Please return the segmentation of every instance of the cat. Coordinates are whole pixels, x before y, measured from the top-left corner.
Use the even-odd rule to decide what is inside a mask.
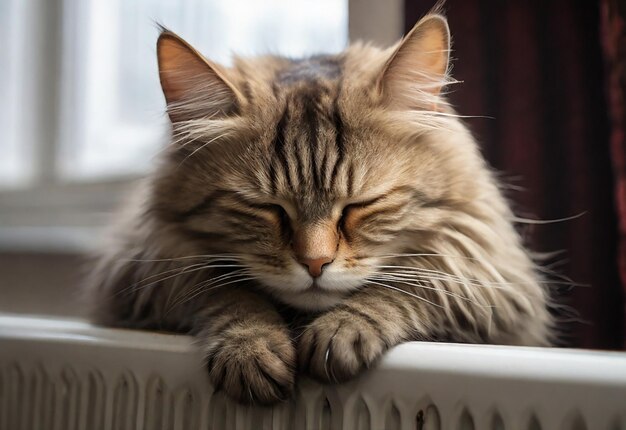
[[[160,164],[148,178],[102,250],[90,280],[89,294],[98,323],[114,326],[192,333],[204,357],[212,385],[242,403],[271,404],[291,397],[297,375],[303,373],[327,384],[348,381],[374,365],[386,350],[400,343],[415,340],[522,345],[550,345],[554,326],[544,280],[513,226],[514,217],[494,174],[481,155],[474,138],[446,100],[445,87],[454,82],[449,73],[450,34],[445,16],[436,11],[422,18],[402,40],[386,50],[357,42],[338,54],[296,59],[273,56],[235,59],[230,69],[206,59],[177,35],[163,28],[157,44],[160,80],[173,130],[171,143],[163,152]]]

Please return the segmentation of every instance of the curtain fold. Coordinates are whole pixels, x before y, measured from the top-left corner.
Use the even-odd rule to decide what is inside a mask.
[[[625,276],[626,188],[624,164],[623,128],[617,127],[615,117],[623,114],[623,103],[619,114],[612,99],[610,118],[606,94],[614,94],[613,86],[607,87],[608,78],[601,36],[601,19],[607,4],[618,1],[592,2],[573,2],[566,0],[536,1],[448,0],[445,5],[453,37],[454,78],[464,82],[452,89],[451,100],[461,114],[488,117],[467,119],[468,124],[480,142],[487,159],[501,174],[504,181],[511,185],[509,196],[518,215],[546,220],[555,220],[580,215],[574,219],[542,225],[519,225],[533,250],[544,252],[565,251],[549,262],[550,268],[584,286],[555,288],[554,294],[560,304],[558,314],[563,323],[565,345],[595,348],[623,348],[625,341],[624,299],[625,291],[619,275],[618,262]],[[405,0],[405,20],[407,30],[434,5],[432,1]],[[626,45],[622,39],[611,44],[613,51],[623,50]],[[620,78],[612,78],[624,84],[623,63]],[[624,52],[619,52],[616,58],[624,59]],[[623,239],[619,243],[618,227]]]
[[[610,130],[610,147],[615,178],[615,192],[616,206],[619,219],[618,228],[619,234],[618,241],[618,268],[623,286],[626,291],[626,3],[615,0],[603,0],[601,6],[601,31],[606,70],[606,93],[609,106]],[[626,339],[624,344],[626,348]]]

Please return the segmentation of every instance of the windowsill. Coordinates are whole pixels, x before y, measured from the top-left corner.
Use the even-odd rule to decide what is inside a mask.
[[[68,227],[54,226],[34,227],[14,227],[10,228],[0,227],[0,252],[9,252],[16,253],[27,252],[50,253],[61,253],[80,254],[87,253],[94,250],[97,239],[102,233],[103,228],[93,227]]]
[[[94,249],[105,226],[109,224],[115,212],[136,185],[138,178],[122,178],[99,182],[51,184],[27,188],[0,190],[0,252],[52,252],[83,253]]]

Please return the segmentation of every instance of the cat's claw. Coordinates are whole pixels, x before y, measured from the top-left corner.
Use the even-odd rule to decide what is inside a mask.
[[[382,336],[379,328],[372,325],[371,321],[364,320],[357,315],[345,310],[339,310],[326,313],[317,318],[305,329],[300,337],[298,347],[298,354],[299,364],[302,370],[314,378],[323,382],[337,383],[346,381],[356,376],[376,362],[388,347]]]
[[[295,350],[288,335],[284,332],[278,330],[265,332],[248,328],[230,328],[207,354],[207,363],[211,382],[216,389],[224,392],[229,396],[242,403],[267,405],[288,399],[293,392],[295,375]]]

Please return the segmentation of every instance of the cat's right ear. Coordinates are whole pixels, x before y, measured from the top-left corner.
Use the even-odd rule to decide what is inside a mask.
[[[443,15],[436,13],[425,16],[420,20],[395,48],[385,65],[378,81],[378,88],[389,105],[402,109],[432,109],[437,110],[437,105],[442,88],[448,83],[448,74],[450,47],[450,34],[447,21]]]
[[[157,47],[158,64],[161,86],[167,103],[168,113],[172,122],[176,122],[209,117],[213,118],[226,116],[237,111],[240,95],[236,88],[228,80],[222,67],[207,60],[184,40],[172,32],[164,30],[158,38]]]

